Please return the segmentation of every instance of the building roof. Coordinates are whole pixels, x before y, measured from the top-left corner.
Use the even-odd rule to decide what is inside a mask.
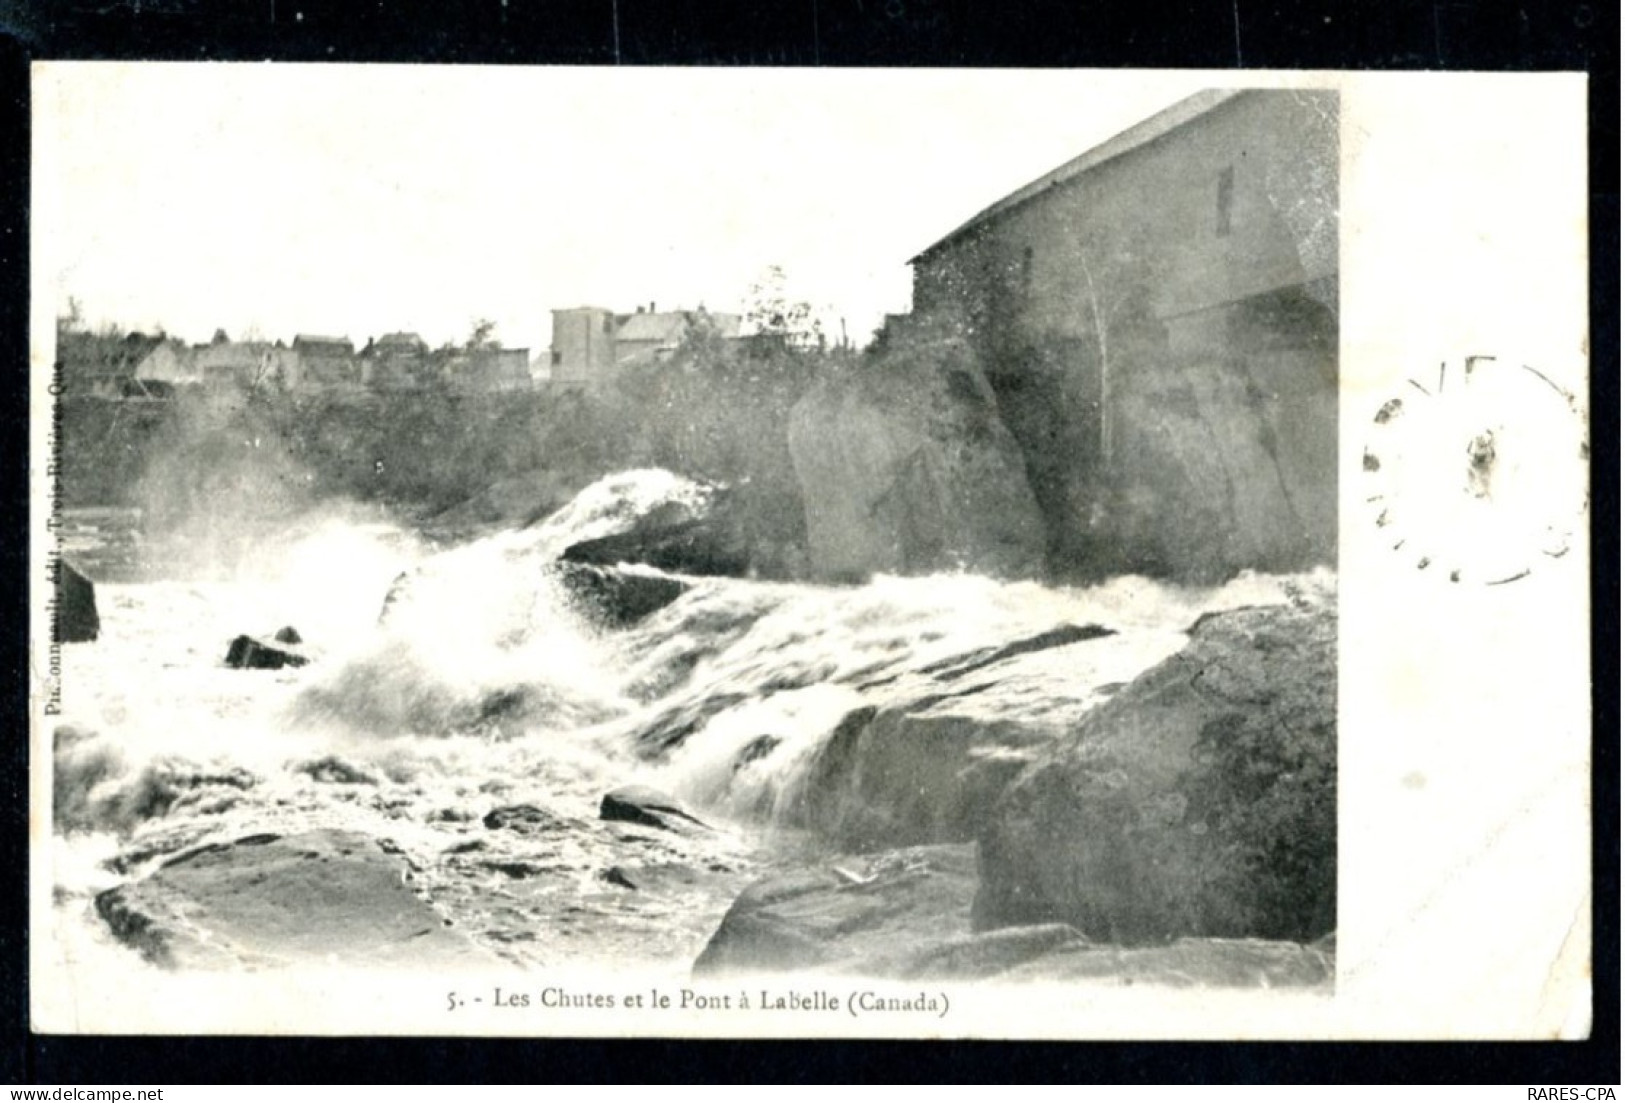
[[[626,321],[616,330],[615,337],[617,341],[678,341],[689,323],[685,312],[640,312],[626,317]]]
[[[627,315],[615,334],[616,341],[638,341],[676,344],[680,342],[690,326],[702,316],[708,319],[719,335],[725,338],[737,336],[740,328],[740,317],[734,314],[687,311],[644,312]]]
[[[1194,94],[1133,126],[1033,181],[989,206],[911,259],[910,264],[917,263],[978,227],[994,220],[1028,201],[1105,163],[1146,145],[1245,93],[1246,89],[1209,89]]]
[[[258,368],[264,355],[273,347],[265,342],[223,342],[223,343],[195,346],[193,352],[195,365],[199,370],[223,368]]]
[[[348,338],[301,334],[294,337],[294,345],[303,348],[319,348],[324,347],[342,349],[347,353],[353,350],[353,345]]]
[[[374,348],[405,348],[415,350],[422,350],[427,348],[426,342],[418,334],[410,332],[392,332],[379,337],[373,342]]]

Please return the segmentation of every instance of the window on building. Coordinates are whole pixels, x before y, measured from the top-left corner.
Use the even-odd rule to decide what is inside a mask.
[[[562,351],[554,349],[556,350],[551,350],[551,364],[555,366],[562,364]]]
[[[1216,234],[1221,237],[1229,236],[1231,232],[1234,183],[1234,175],[1233,168],[1228,166],[1219,173],[1217,187],[1217,215]]]
[[[1030,245],[1023,249],[1020,279],[1021,295],[1023,302],[1030,302],[1032,294],[1032,282],[1034,255],[1034,250]]]

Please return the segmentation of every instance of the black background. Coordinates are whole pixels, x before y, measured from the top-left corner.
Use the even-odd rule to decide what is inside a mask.
[[[5,349],[0,434],[8,480],[0,523],[0,566],[7,578],[0,644],[13,725],[0,743],[0,872],[11,891],[0,895],[0,1074],[6,1084],[383,1083],[694,1081],[746,1082],[1427,1083],[1546,1085],[1619,1084],[1618,568],[1619,256],[1618,5],[1605,0],[1400,2],[1237,0],[1233,3],[1123,1],[1057,4],[960,0],[732,0],[388,0],[335,4],[312,0],[70,0],[24,4],[0,2],[0,280],[0,339]],[[27,972],[27,654],[28,194],[29,62],[38,58],[534,64],[1412,69],[1589,72],[1592,329],[1594,751],[1595,1033],[1586,1043],[1065,1044],[876,1042],[774,1043],[668,1041],[58,1037],[29,1032]]]

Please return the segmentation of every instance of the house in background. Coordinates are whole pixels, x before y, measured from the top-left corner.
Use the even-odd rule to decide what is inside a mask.
[[[409,332],[393,332],[369,341],[359,354],[362,384],[373,390],[382,391],[412,390],[422,387],[431,370],[429,346],[418,334]]]
[[[1155,530],[1154,510],[1201,512],[1222,498],[1233,515],[1207,543],[1214,558],[1230,565],[1285,567],[1335,561],[1338,301],[1338,99],[1335,91],[1215,90],[1191,96],[997,201],[914,257],[914,315],[893,331],[949,322],[976,344],[1003,417],[1022,446],[1031,481],[1046,516],[1057,520],[1051,550],[1063,559],[1091,555],[1087,526],[1068,519],[1094,514],[1106,544],[1134,526]],[[1162,547],[1145,556],[1189,556],[1190,549]]]
[[[59,323],[56,346],[56,363],[66,395],[84,395],[111,399],[148,397],[138,380],[137,371],[157,347],[164,343],[164,338],[137,333],[122,334],[89,332],[67,328]]]
[[[183,342],[174,338],[165,338],[157,343],[135,368],[135,376],[142,386],[167,396],[177,387],[199,384],[201,380],[193,350]]]
[[[549,377],[554,384],[580,384],[603,383],[613,378],[617,370],[663,362],[701,327],[709,327],[721,340],[738,340],[742,323],[739,315],[698,310],[657,311],[652,303],[629,314],[617,314],[595,306],[553,311],[553,334],[550,352]]]
[[[212,387],[221,387],[293,389],[300,383],[300,361],[292,349],[265,341],[222,341],[196,346],[191,349],[192,372],[196,382]]]
[[[352,343],[348,338],[307,335],[302,334],[294,338],[292,349],[297,358],[300,389],[329,390],[359,389],[362,385],[361,366]]]
[[[709,326],[717,337],[726,340],[738,339],[742,321],[738,314],[711,313],[701,308],[695,311],[655,311],[652,303],[648,311],[640,309],[631,315],[617,315],[614,337],[614,365],[619,368],[656,363],[669,359],[689,336],[700,326]]]

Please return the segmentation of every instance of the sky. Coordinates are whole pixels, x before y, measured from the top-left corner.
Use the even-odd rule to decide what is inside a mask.
[[[885,314],[910,309],[909,258],[1000,197],[1213,80],[1196,73],[333,66],[259,64],[45,63],[34,69],[33,234],[36,325],[79,301],[86,319],[206,341],[215,332],[291,340],[296,333],[347,335],[357,343],[390,331],[416,331],[432,344],[465,340],[477,319],[491,318],[503,343],[542,352],[550,339],[552,309],[577,306],[742,309],[770,265],[784,269],[789,297],[814,304],[829,331],[863,343]]]

